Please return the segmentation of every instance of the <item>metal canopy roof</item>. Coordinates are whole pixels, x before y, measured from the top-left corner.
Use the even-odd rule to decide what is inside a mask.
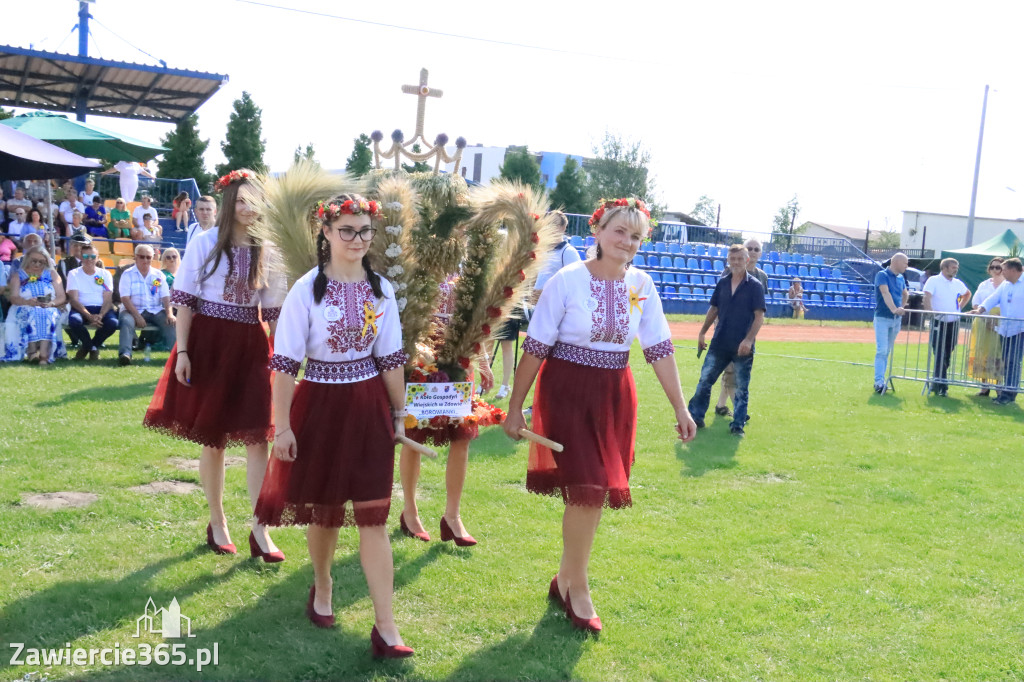
[[[87,114],[156,121],[177,122],[195,111],[229,80],[227,75],[190,71],[4,46],[0,46],[0,103],[4,105],[76,113],[79,97],[85,100]]]

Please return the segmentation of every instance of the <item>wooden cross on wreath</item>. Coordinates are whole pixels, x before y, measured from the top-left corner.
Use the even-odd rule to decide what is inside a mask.
[[[431,88],[427,85],[428,79],[428,70],[422,67],[420,74],[419,85],[402,85],[402,93],[418,95],[418,100],[416,126],[413,141],[418,137],[425,140],[424,133],[425,103],[427,97],[434,97],[439,98],[443,96],[443,91],[435,88]]]

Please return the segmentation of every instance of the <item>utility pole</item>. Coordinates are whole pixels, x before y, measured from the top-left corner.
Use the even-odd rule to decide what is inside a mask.
[[[867,253],[869,248],[870,234],[870,220],[868,220],[867,223],[864,246],[864,252]]]
[[[716,218],[716,226],[715,224],[716,229],[720,227],[721,205],[720,203],[718,206]]]
[[[88,37],[89,33],[88,22],[90,16],[88,7],[91,0],[80,0],[79,5],[79,23],[77,28],[79,36],[79,45],[78,56],[83,57],[88,57]],[[87,102],[87,95],[86,86],[83,82],[78,85],[78,90],[76,98],[76,120],[83,122],[86,120]]]
[[[973,244],[976,201],[978,184],[984,132],[987,104],[987,99],[989,91],[989,85],[986,85],[984,95],[980,129],[979,136],[973,182],[970,206],[966,231],[965,247],[969,247]]]

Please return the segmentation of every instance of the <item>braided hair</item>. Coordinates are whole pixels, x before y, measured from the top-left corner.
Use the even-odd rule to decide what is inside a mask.
[[[323,228],[330,225],[329,221],[324,220],[317,235],[316,242],[318,273],[313,283],[313,294],[315,303],[320,303],[326,291],[328,279],[324,270],[325,266],[330,260],[331,248],[330,243],[326,238]],[[378,298],[384,298],[380,277],[373,269],[370,262],[369,253],[363,256],[361,263],[374,295]],[[341,203],[347,200],[360,201],[366,200],[358,194],[342,194],[332,199],[329,203]]]

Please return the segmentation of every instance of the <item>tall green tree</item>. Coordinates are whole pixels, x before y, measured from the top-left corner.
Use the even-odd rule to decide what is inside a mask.
[[[361,134],[354,141],[354,145],[353,150],[346,162],[346,171],[355,176],[363,176],[371,170],[373,157],[370,147],[371,139],[365,134]]]
[[[797,195],[793,195],[792,199],[779,209],[773,220],[772,229],[772,233],[780,233],[785,235],[784,242],[787,250],[792,246],[792,237],[802,231],[805,228],[796,224],[800,209]]]
[[[596,158],[588,164],[589,190],[593,204],[602,198],[636,197],[642,199],[651,207],[652,215],[659,213],[661,208],[655,201],[655,182],[649,172],[650,152],[638,141],[629,141],[606,131],[602,142],[594,148]]]
[[[550,196],[551,206],[555,208],[561,207],[566,213],[585,214],[591,212],[593,207],[587,189],[587,180],[586,175],[578,162],[573,157],[568,157],[561,171],[556,178],[556,185]]]
[[[870,248],[889,249],[899,248],[901,239],[901,233],[893,231],[880,231],[873,234],[869,240],[869,244]]]
[[[262,132],[262,109],[257,106],[248,92],[243,92],[241,98],[235,101],[227,127],[226,138],[221,144],[221,148],[227,160],[225,164],[217,165],[218,176],[240,168],[248,168],[260,173],[265,172],[266,168],[263,158],[265,150],[265,140],[261,138]]]
[[[319,165],[315,157],[315,150],[312,142],[309,142],[303,150],[301,145],[294,150],[293,161],[296,163],[304,159],[312,162],[317,165]]]
[[[401,164],[403,170],[409,173],[431,171],[431,166],[424,162],[415,162],[412,164]],[[412,152],[418,154],[422,152],[419,143],[415,143],[412,147]]]
[[[500,179],[519,181],[526,185],[534,187],[540,187],[540,167],[535,158],[529,151],[527,146],[513,148],[505,154],[504,162],[500,167]]]
[[[706,195],[701,195],[689,215],[699,221],[706,226],[715,226],[717,222],[717,203],[711,198]]]
[[[210,140],[202,140],[199,135],[197,114],[193,113],[178,122],[174,130],[170,131],[162,138],[161,143],[167,150],[159,164],[160,176],[170,178],[194,178],[200,190],[204,192],[208,190],[211,182],[211,175],[205,170],[204,155]]]

